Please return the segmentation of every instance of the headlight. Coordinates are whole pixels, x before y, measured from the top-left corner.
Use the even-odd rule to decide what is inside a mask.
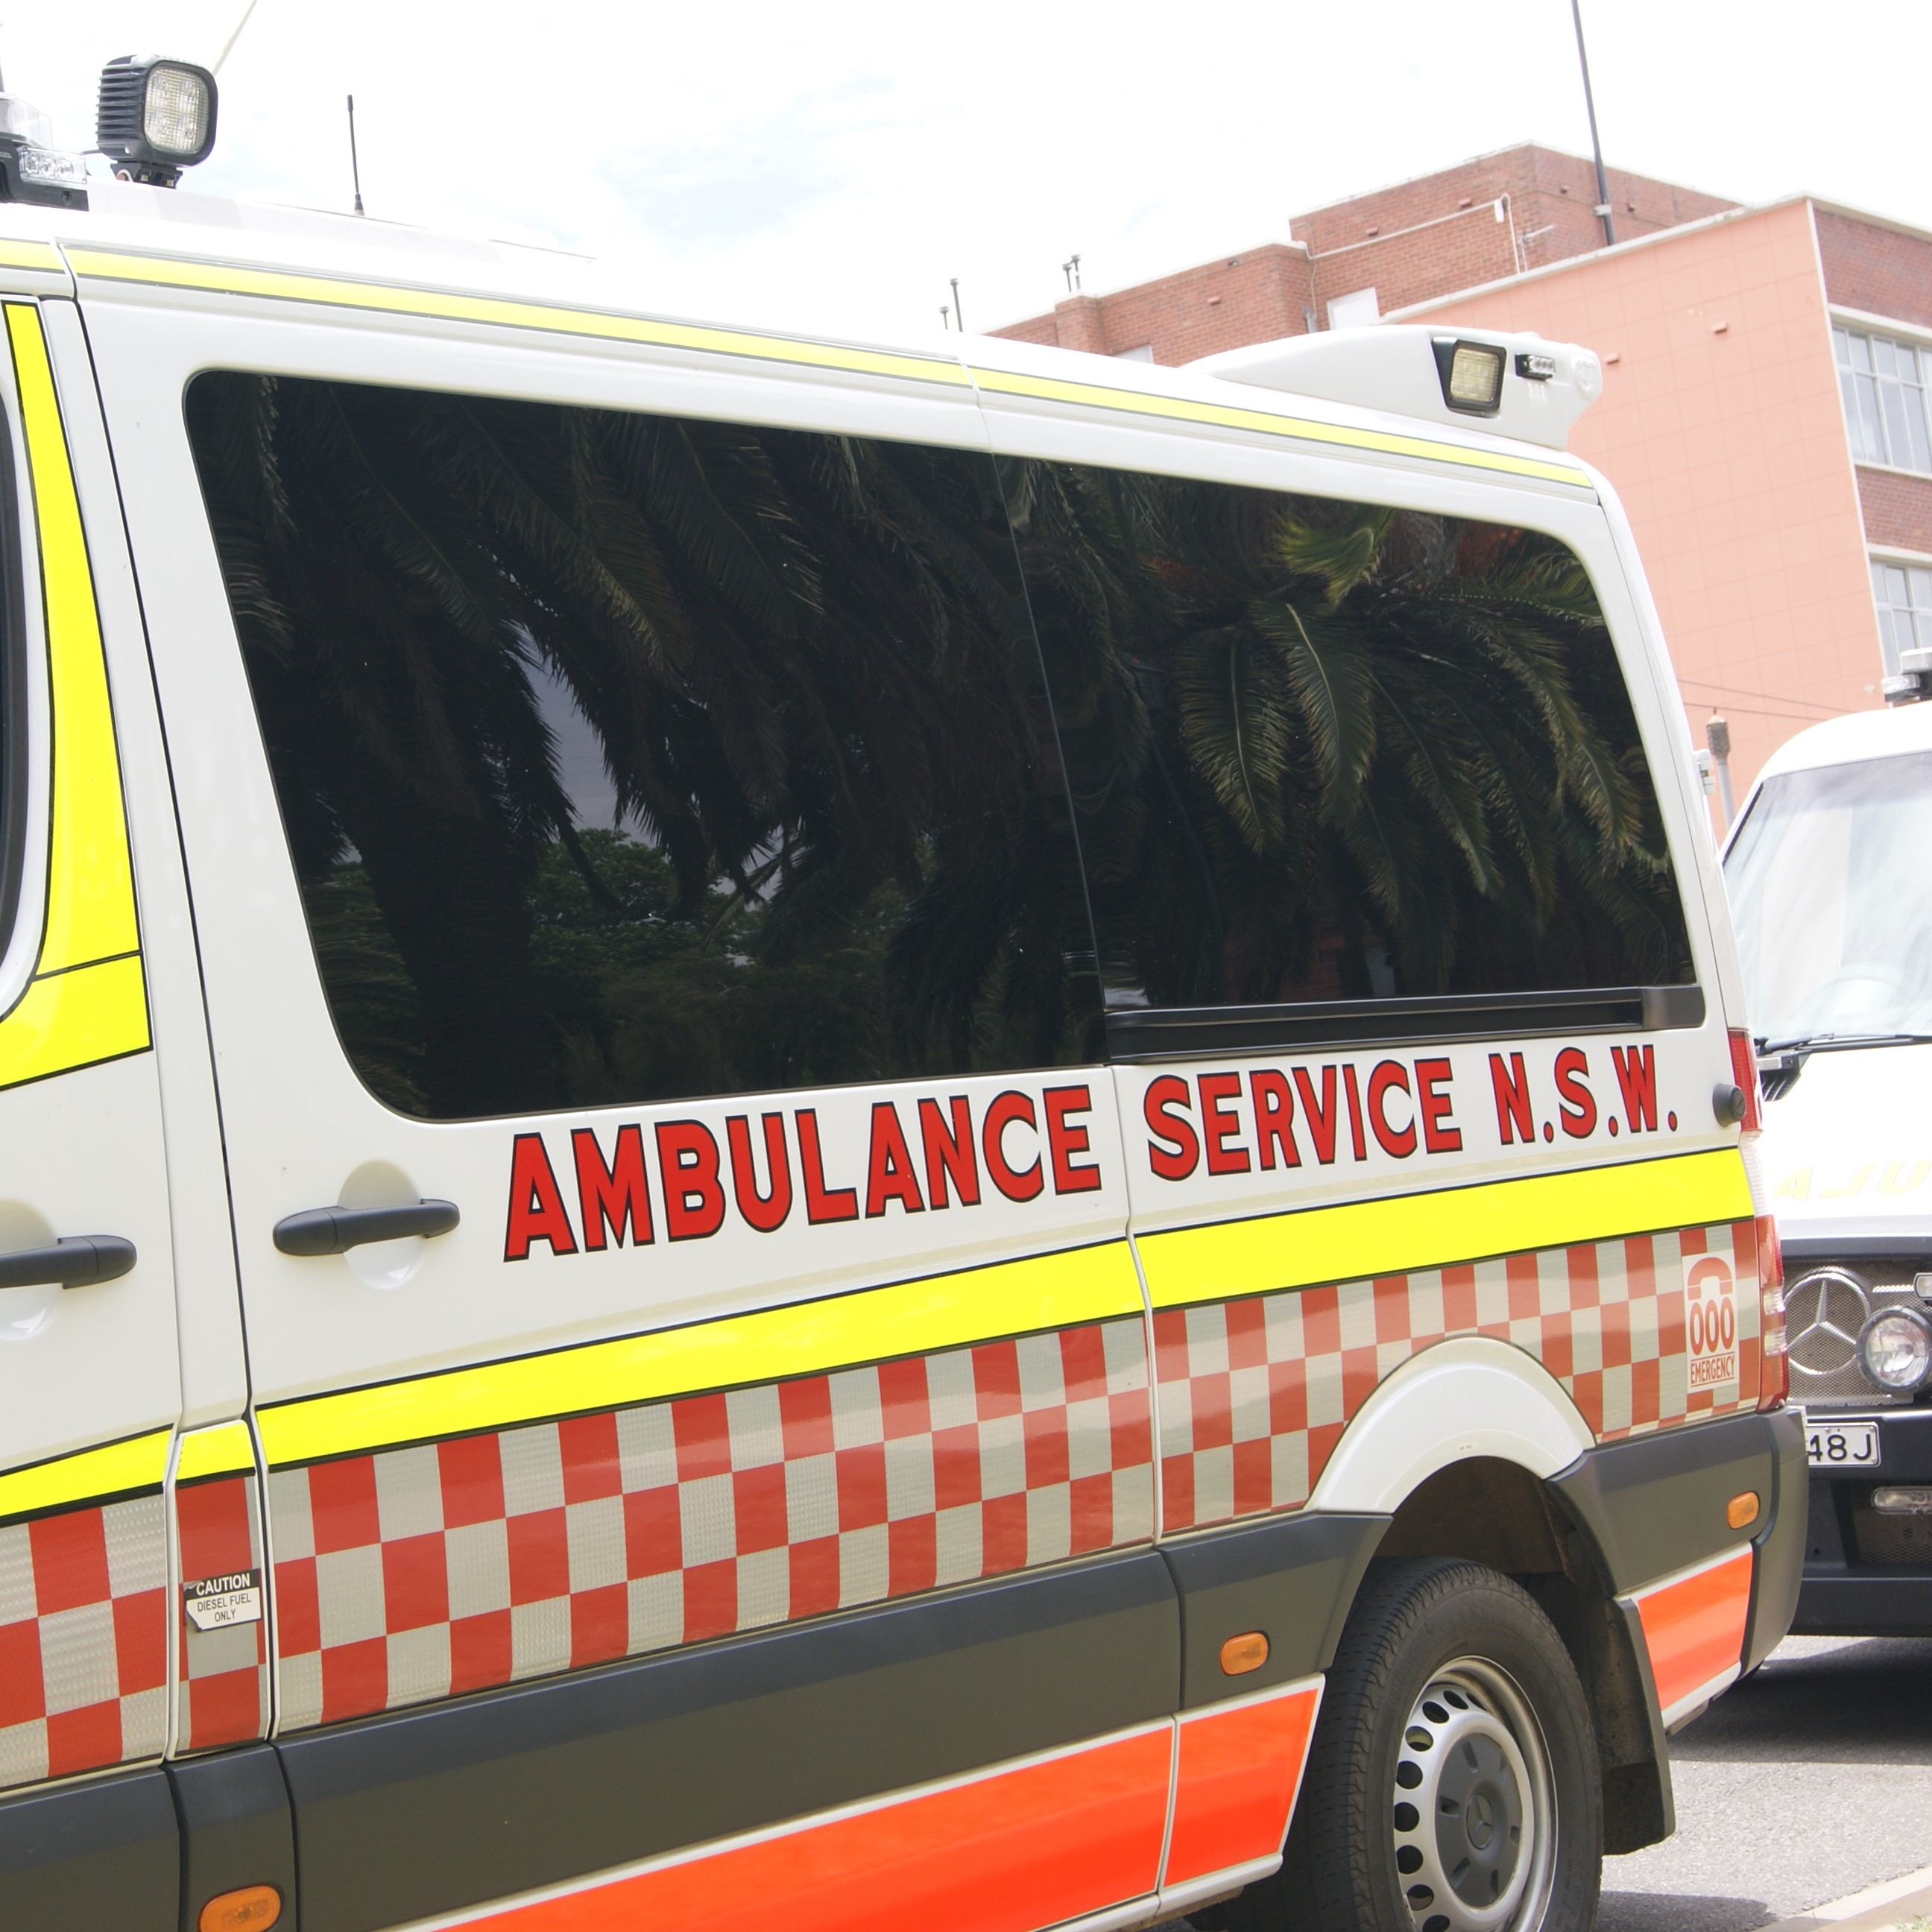
[[[1895,1393],[1916,1392],[1932,1376],[1932,1321],[1916,1307],[1894,1305],[1876,1310],[1865,1321],[1858,1334],[1858,1351],[1860,1366],[1867,1379],[1879,1388]]]

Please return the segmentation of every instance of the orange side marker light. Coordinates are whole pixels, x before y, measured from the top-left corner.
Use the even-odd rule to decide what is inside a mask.
[[[1760,1514],[1760,1498],[1756,1492],[1747,1491],[1734,1496],[1727,1503],[1726,1514],[1727,1524],[1732,1529],[1741,1529],[1754,1522]]]
[[[1225,1641],[1220,1651],[1220,1665],[1224,1674],[1232,1676],[1249,1673],[1264,1665],[1270,1653],[1269,1640],[1264,1632],[1252,1631],[1233,1636]]]
[[[283,1903],[278,1889],[272,1885],[260,1884],[225,1892],[209,1900],[201,1909],[197,1922],[198,1932],[264,1932],[279,1922]]]

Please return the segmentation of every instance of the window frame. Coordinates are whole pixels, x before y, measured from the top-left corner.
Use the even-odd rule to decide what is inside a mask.
[[[34,980],[45,922],[51,832],[50,718],[44,602],[38,558],[38,524],[11,355],[0,340],[0,1017],[13,1011]]]
[[[23,580],[21,500],[15,470],[20,449],[17,415],[9,399],[0,399],[0,442],[4,442],[4,460],[0,460],[0,962],[10,951],[22,898],[32,765],[29,734],[27,621]]]
[[[1890,676],[1900,674],[1900,646],[1894,633],[1895,622],[1901,616],[1912,622],[1915,634],[1912,648],[1932,648],[1932,596],[1923,606],[1912,600],[1914,574],[1932,578],[1932,559],[1921,554],[1870,550],[1867,554],[1885,673]],[[1898,572],[1905,578],[1907,602],[1903,607],[1892,602],[1881,591],[1882,572]],[[1922,645],[1916,635],[1918,621],[1923,617],[1927,638]]]
[[[1915,332],[1878,320],[1856,320],[1834,313],[1828,321],[1848,445],[1854,464],[1898,470],[1913,476],[1932,476],[1932,346]],[[1925,443],[1924,461],[1916,460],[1917,452],[1894,450],[1887,404],[1896,396],[1904,409],[1904,394],[1909,388],[1918,398],[1919,432]],[[1896,355],[1901,352],[1910,355],[1918,380],[1906,383],[1897,375],[1880,372],[1875,347],[1881,343]],[[1864,421],[1859,382],[1869,384],[1874,412],[1869,424]],[[1868,368],[1859,368],[1850,345],[1855,341],[1864,344]],[[1862,440],[1869,430],[1880,446],[1876,454],[1868,453]]]
[[[1651,706],[1660,694],[1648,652],[1624,640],[1642,635],[1642,616],[1622,599],[1612,606],[1611,566],[1621,578],[1621,558],[1604,558],[1568,518],[1542,513],[1556,496],[1528,489],[1508,505],[1490,488],[1378,464],[1370,482],[1358,461],[1288,458],[1234,436],[1218,445],[1185,446],[1164,438],[1154,446],[1153,461],[1128,452],[1132,432],[1116,432],[1120,446],[1105,455],[1066,453],[1022,430],[988,394],[994,450],[1000,460],[1062,462],[1231,487],[1310,496],[1522,529],[1564,544],[1582,564],[1594,590],[1650,774],[1694,975],[1688,982],[1166,1008],[1117,1003],[1102,975],[1108,1063],[1125,1066],[1236,1054],[1283,1053],[1436,1041],[1701,1029],[1711,1011],[1705,989],[1718,983],[1708,953],[1708,910],[1700,910],[1697,855],[1687,846],[1670,789],[1670,724],[1659,730]]]

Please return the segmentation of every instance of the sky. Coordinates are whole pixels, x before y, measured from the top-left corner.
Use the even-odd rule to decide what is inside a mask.
[[[356,94],[364,200],[370,217],[591,254],[614,262],[658,311],[902,340],[938,332],[956,276],[966,326],[979,331],[1042,311],[1067,291],[1060,264],[1078,250],[1088,290],[1102,292],[1286,236],[1292,214],[1528,140],[1585,154],[1588,140],[1568,0],[1193,0],[1190,6],[989,0],[947,10],[851,0],[673,8],[582,0],[428,4],[420,0],[260,0],[223,68],[218,148],[182,190],[348,211],[351,194],[344,96]],[[1909,4],[1858,14],[1838,33],[1820,10],[1780,0],[1584,0],[1599,120],[1609,163],[1750,202],[1805,191],[1932,229],[1932,175],[1924,156],[1924,75],[1932,69],[1932,8]],[[157,52],[212,63],[247,0],[91,0],[0,14],[0,64],[8,88],[47,112],[62,146],[91,146],[98,69],[114,55]]]

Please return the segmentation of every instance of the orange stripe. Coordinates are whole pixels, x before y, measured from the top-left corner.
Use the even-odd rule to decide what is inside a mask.
[[[1729,1559],[1682,1580],[1643,1594],[1636,1600],[1650,1657],[1660,1708],[1666,1710],[1740,1664],[1748,1616],[1753,1569],[1753,1550],[1748,1546]]]
[[[616,1932],[615,1928],[658,1926],[734,1932],[907,1932],[914,1927],[945,1928],[945,1932],[1024,1932],[1154,1891],[1166,1816],[1172,1732],[1162,1727],[762,1840],[629,1875],[593,1888],[488,1914],[470,1923],[520,1932]]]
[[[1321,1692],[1318,1682],[1288,1687],[1264,1699],[1183,1716],[1180,1724],[1174,1822],[1163,1885],[1170,1887],[1280,1852],[1305,1766]]]

